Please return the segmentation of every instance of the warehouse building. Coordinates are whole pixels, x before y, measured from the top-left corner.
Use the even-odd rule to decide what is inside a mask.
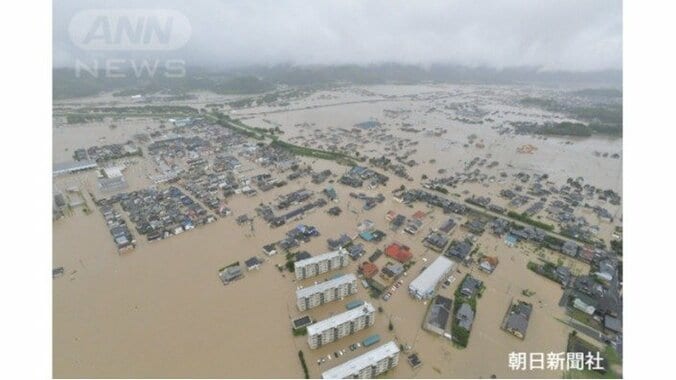
[[[415,279],[409,284],[409,292],[411,296],[417,299],[428,299],[434,296],[439,281],[450,273],[455,265],[453,261],[440,255],[436,260]]]
[[[373,305],[366,302],[363,306],[338,314],[307,327],[308,344],[311,349],[317,348],[369,327],[373,325],[375,320],[374,309]]]
[[[348,253],[345,249],[339,248],[338,250],[301,260],[294,263],[294,267],[296,279],[300,280],[312,277],[337,269],[343,268],[349,264]]]
[[[398,362],[400,349],[394,341],[391,341],[344,363],[328,370],[322,373],[322,379],[328,379],[366,378],[373,378],[397,366]]]
[[[92,160],[85,160],[87,161],[65,162],[61,163],[57,163],[53,165],[53,176],[76,173],[83,171],[97,168],[98,166],[96,162]]]
[[[342,299],[357,292],[357,279],[355,275],[350,273],[312,286],[296,290],[297,305],[298,309],[302,311],[316,307],[329,302]]]

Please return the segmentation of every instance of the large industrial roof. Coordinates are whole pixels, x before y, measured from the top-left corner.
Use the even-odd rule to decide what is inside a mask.
[[[53,173],[58,174],[65,173],[73,171],[82,170],[91,168],[95,168],[97,165],[96,161],[90,160],[84,161],[77,161],[65,162],[57,163],[53,164]]]
[[[328,370],[322,373],[322,379],[338,379],[349,378],[351,377],[365,367],[370,366],[386,358],[399,353],[400,349],[393,340],[365,353],[342,364]]]
[[[410,290],[422,295],[434,290],[437,284],[441,279],[454,265],[453,261],[440,255],[436,260],[415,279],[409,284],[409,290]]]

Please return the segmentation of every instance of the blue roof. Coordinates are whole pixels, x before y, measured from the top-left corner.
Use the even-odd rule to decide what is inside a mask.
[[[379,340],[380,342],[380,335],[376,334],[375,334],[366,338],[362,343],[365,346],[369,346],[378,342]]]
[[[353,309],[360,306],[364,304],[364,301],[362,300],[355,300],[346,304],[346,308],[349,310]]]
[[[367,169],[367,168],[359,166],[355,166],[349,171],[353,174],[360,174],[366,171]]]

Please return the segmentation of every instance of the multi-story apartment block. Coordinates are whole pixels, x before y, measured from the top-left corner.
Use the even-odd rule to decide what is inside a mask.
[[[314,349],[335,341],[371,326],[374,324],[375,310],[372,304],[366,302],[364,305],[331,317],[316,323],[307,327],[308,343],[310,348]]]
[[[355,275],[350,273],[350,274],[343,275],[315,285],[297,290],[296,292],[297,304],[298,309],[302,311],[316,307],[329,302],[342,299],[357,292],[357,279]]]
[[[353,378],[368,379],[373,378],[397,366],[399,358],[399,348],[393,340],[385,344],[363,354],[342,364],[332,368],[322,373],[322,379],[344,379]]]
[[[340,249],[313,257],[295,262],[294,267],[296,279],[299,280],[312,277],[337,269],[343,268],[349,264],[348,253],[345,249],[341,248]]]

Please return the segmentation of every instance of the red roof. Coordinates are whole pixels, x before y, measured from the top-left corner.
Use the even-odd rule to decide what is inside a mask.
[[[374,276],[379,272],[378,267],[374,264],[370,262],[364,262],[361,267],[362,272],[365,277],[370,278]]]
[[[487,262],[494,267],[495,267],[498,265],[499,261],[497,257],[488,256],[484,256],[483,260]]]
[[[426,213],[422,211],[418,211],[413,214],[413,217],[420,220],[424,218],[426,215]]]
[[[412,254],[407,246],[400,245],[396,243],[391,243],[385,250],[385,254],[390,257],[391,257],[400,262],[403,263],[411,259],[412,258]]]

